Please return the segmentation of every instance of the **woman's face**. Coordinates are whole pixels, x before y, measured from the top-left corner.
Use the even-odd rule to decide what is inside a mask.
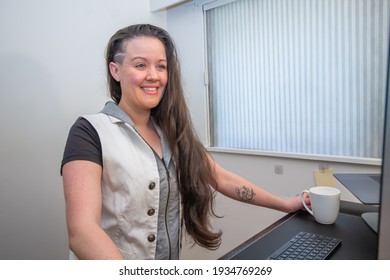
[[[156,38],[150,37],[141,37],[132,39],[125,44],[126,50],[123,56],[122,64],[113,62],[110,63],[110,70],[113,77],[120,83],[122,94],[119,106],[127,112],[138,113],[142,111],[148,111],[157,106],[162,98],[168,78],[167,67],[167,60],[164,46],[161,41]]]

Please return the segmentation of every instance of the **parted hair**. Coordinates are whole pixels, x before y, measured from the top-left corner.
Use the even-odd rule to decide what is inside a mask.
[[[151,37],[159,39],[164,46],[166,52],[168,80],[163,96],[160,102],[151,112],[156,121],[166,134],[173,156],[176,168],[178,186],[181,196],[183,221],[187,232],[198,245],[210,249],[217,249],[221,242],[221,231],[213,231],[210,221],[211,216],[216,216],[213,209],[215,190],[218,186],[215,177],[214,170],[209,161],[207,152],[194,131],[188,108],[186,104],[181,79],[180,64],[174,42],[171,37],[164,29],[148,24],[139,24],[126,27],[117,31],[109,40],[106,51],[106,60],[107,80],[110,94],[115,103],[119,103],[122,95],[120,85],[110,74],[109,63],[118,61],[115,55],[126,52],[126,43],[134,38]]]

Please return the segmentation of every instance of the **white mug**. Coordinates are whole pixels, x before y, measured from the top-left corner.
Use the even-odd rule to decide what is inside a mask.
[[[319,223],[324,224],[333,224],[336,220],[338,216],[339,212],[340,204],[340,190],[334,187],[320,186],[316,186],[318,187],[313,187],[308,190],[302,191],[301,196],[301,200],[303,205],[310,214],[314,216],[315,220]],[[309,209],[304,200],[304,194],[306,193],[310,196],[311,209]]]

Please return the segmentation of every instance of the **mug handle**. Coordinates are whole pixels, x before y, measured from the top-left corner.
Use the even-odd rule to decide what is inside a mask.
[[[312,210],[308,208],[308,207],[304,200],[304,195],[306,192],[309,196],[309,192],[308,190],[304,190],[303,192],[302,190],[301,197],[301,201],[306,210],[312,215],[314,215]]]

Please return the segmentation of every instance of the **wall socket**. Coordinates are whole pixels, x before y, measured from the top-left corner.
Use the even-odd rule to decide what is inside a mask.
[[[281,165],[275,165],[274,168],[274,172],[275,174],[279,174],[279,175],[283,174],[283,166]]]
[[[318,170],[324,171],[322,170],[326,170],[330,168],[329,164],[325,163],[320,163],[318,168],[320,169]]]

